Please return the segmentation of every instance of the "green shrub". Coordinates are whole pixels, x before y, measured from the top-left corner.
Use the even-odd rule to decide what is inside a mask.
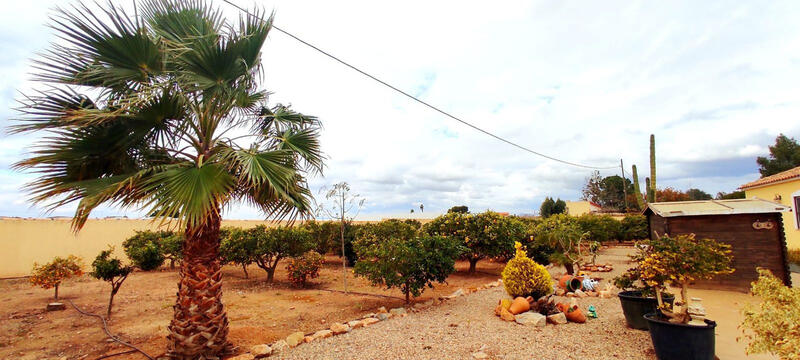
[[[744,338],[748,340],[747,353],[770,353],[777,356],[781,359],[800,359],[800,288],[790,288],[784,285],[781,280],[773,276],[769,270],[759,269],[759,280],[752,284],[752,294],[762,300],[759,304],[746,303],[742,312],[745,317],[740,325]]]
[[[640,240],[649,238],[648,225],[646,216],[636,214],[638,215],[626,215],[621,221],[621,231],[623,240]]]
[[[433,288],[433,282],[444,282],[448,276],[455,271],[455,261],[464,249],[456,239],[439,236],[416,236],[405,238],[401,236],[381,238],[365,236],[355,242],[354,246],[360,260],[355,265],[355,275],[367,277],[373,284],[386,286],[387,289],[398,287],[403,293],[408,304],[411,296],[417,297],[424,291],[425,287]]]
[[[180,261],[183,257],[183,249],[184,235],[170,231],[171,235],[161,238],[161,251],[166,260],[170,260],[170,268],[174,270],[175,263]]]
[[[95,259],[92,264],[93,270],[90,274],[92,277],[109,282],[111,286],[111,291],[107,311],[106,319],[110,319],[114,296],[116,295],[123,282],[127,279],[128,275],[133,271],[133,267],[129,266],[124,266],[119,259],[111,258],[111,254],[113,251],[113,246],[106,250],[102,251]]]
[[[310,232],[314,250],[320,254],[324,255],[331,251],[341,247],[341,232],[340,223],[331,221],[318,222],[316,221],[312,220],[303,224],[301,227],[306,229]]]
[[[448,213],[440,216],[425,224],[423,231],[429,235],[445,236],[456,240],[469,249],[461,256],[470,262],[469,273],[475,273],[477,262],[482,259],[493,257],[510,257],[513,253],[515,240],[521,240],[525,235],[525,227],[523,223],[515,218],[502,216],[495,212],[488,211],[478,214]]]
[[[308,279],[312,279],[318,277],[320,268],[323,262],[323,256],[312,250],[311,250],[298,257],[290,258],[287,264],[288,279],[294,284],[305,288]]]
[[[221,228],[221,241],[219,253],[220,258],[223,263],[231,263],[242,267],[246,279],[249,277],[247,266],[254,262],[256,250],[258,245],[258,240],[257,233],[252,231],[246,231],[240,228],[231,228]]]
[[[259,226],[245,230],[248,236],[254,236],[256,239],[256,248],[254,254],[253,260],[258,266],[266,271],[268,275],[267,281],[272,282],[274,278],[274,272],[280,260],[284,258],[299,256],[312,248],[311,234],[308,230],[300,227],[280,227],[268,228],[260,224]]]
[[[469,210],[467,206],[463,205],[459,206],[454,206],[449,209],[448,209],[447,213],[465,213],[463,214],[469,213]]]
[[[553,253],[550,257],[550,261],[555,264],[564,266],[569,274],[574,273],[574,265],[579,265],[582,261],[581,245],[588,235],[587,232],[582,231],[581,227],[576,218],[563,214],[557,214],[545,219],[538,224],[534,231],[534,237],[537,242],[548,246],[554,249]]]
[[[502,278],[505,289],[510,296],[515,297],[523,297],[532,296],[535,300],[552,292],[552,279],[548,271],[541,265],[528,258],[520,243],[516,242],[516,255],[507,263],[502,272]]]
[[[546,197],[542,203],[540,207],[540,217],[546,218],[552,215],[558,214],[567,213],[567,209],[566,202],[560,199],[555,200],[550,197]]]
[[[159,268],[165,262],[165,256],[162,247],[162,240],[175,234],[168,231],[147,231],[137,231],[135,235],[127,239],[123,243],[124,251],[134,265],[145,271],[153,270]]]
[[[576,218],[578,224],[583,232],[587,233],[587,240],[605,242],[613,240],[617,240],[621,238],[621,222],[608,215],[585,214]]]

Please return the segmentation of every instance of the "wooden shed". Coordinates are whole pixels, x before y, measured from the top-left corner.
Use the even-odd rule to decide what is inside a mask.
[[[709,238],[731,245],[734,262],[735,273],[729,275],[719,276],[711,280],[699,281],[695,285],[700,288],[745,291],[750,291],[751,282],[758,278],[756,267],[767,268],[787,285],[791,286],[791,280],[788,268],[786,244],[781,212],[790,211],[787,206],[761,199],[747,199],[719,200],[650,203],[644,213],[648,219],[648,225],[651,239],[664,234],[674,235],[694,233],[699,238]]]

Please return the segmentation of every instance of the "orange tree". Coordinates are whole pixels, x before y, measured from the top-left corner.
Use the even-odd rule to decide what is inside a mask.
[[[688,292],[688,287],[691,282],[702,279],[710,279],[717,275],[729,274],[735,272],[731,266],[733,259],[731,254],[730,245],[717,242],[712,239],[697,239],[693,233],[688,235],[665,236],[649,241],[650,248],[646,257],[637,264],[639,276],[642,281],[655,289],[659,305],[665,315],[675,322],[685,322],[689,321],[688,310],[690,299]],[[661,290],[665,284],[680,287],[682,311],[678,312],[673,312],[666,309],[662,300]]]
[[[81,259],[70,254],[67,258],[55,257],[51,262],[40,266],[36,263],[34,263],[33,271],[29,280],[35,286],[40,286],[45,289],[55,288],[54,300],[58,300],[58,290],[62,281],[75,276],[79,276],[83,274]]]
[[[41,131],[47,132],[31,155],[14,166],[18,169],[34,171],[39,177],[28,184],[34,202],[53,208],[77,202],[72,227],[79,231],[93,210],[102,204],[138,209],[160,222],[171,222],[185,233],[176,302],[167,337],[167,357],[175,359],[219,358],[234,351],[227,337],[229,323],[223,303],[219,255],[221,210],[237,202],[259,207],[270,219],[311,216],[311,197],[306,178],[322,171],[323,161],[318,139],[319,123],[316,118],[298,113],[286,106],[267,104],[268,92],[259,86],[262,78],[261,51],[271,27],[272,17],[264,18],[261,10],[228,23],[219,9],[203,0],[145,0],[134,3],[135,11],[127,12],[110,2],[91,8],[87,5],[56,9],[52,28],[61,40],[37,59],[37,78],[44,84],[41,91],[28,94],[12,131],[26,133]]]

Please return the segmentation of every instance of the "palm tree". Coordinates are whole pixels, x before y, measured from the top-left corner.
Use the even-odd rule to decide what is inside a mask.
[[[227,23],[219,10],[200,0],[152,0],[140,2],[133,17],[111,2],[96,11],[82,5],[56,10],[51,25],[61,40],[36,59],[37,77],[46,89],[26,96],[12,132],[25,133],[44,131],[47,135],[16,168],[34,172],[39,176],[27,185],[32,201],[51,209],[77,202],[72,225],[79,232],[93,209],[102,204],[139,209],[161,223],[179,226],[185,232],[184,253],[173,318],[169,326],[167,355],[174,359],[215,359],[230,352],[233,346],[227,341],[228,321],[221,297],[222,281],[218,257],[221,211],[231,203],[245,203],[259,207],[269,219],[293,219],[310,215],[312,197],[305,178],[322,172],[323,160],[318,141],[319,122],[284,105],[267,106],[268,93],[258,88],[261,72],[261,49],[271,28],[272,18],[257,10],[253,16],[243,16],[235,23]]]

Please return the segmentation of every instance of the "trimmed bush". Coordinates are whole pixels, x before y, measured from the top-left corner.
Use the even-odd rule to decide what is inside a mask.
[[[155,231],[137,231],[135,235],[127,239],[123,243],[124,251],[134,265],[145,271],[150,271],[159,268],[165,262],[165,257],[162,251],[161,246],[162,239],[172,236],[173,232],[163,231]]]
[[[183,246],[184,238],[183,234],[172,232],[168,232],[171,234],[160,239],[161,251],[165,259],[170,261],[170,269],[174,269],[176,262],[180,262],[183,257]]]
[[[83,274],[82,266],[82,260],[74,255],[70,255],[66,258],[56,257],[49,263],[42,265],[34,264],[32,273],[29,279],[32,285],[41,287],[45,289],[55,288],[54,299],[58,301],[58,290],[61,282],[72,277],[76,277]]]
[[[310,250],[302,255],[302,256],[290,258],[287,264],[288,280],[294,284],[305,288],[308,280],[318,277],[320,268],[323,262],[323,256],[312,250]]]
[[[521,296],[524,297],[531,296],[535,299],[539,299],[542,296],[550,294],[553,290],[552,285],[552,279],[548,271],[541,265],[528,258],[520,243],[516,242],[516,255],[506,265],[502,272],[502,278],[505,289],[510,296],[515,297]]]
[[[398,287],[405,296],[406,303],[410,303],[410,296],[418,297],[426,287],[433,288],[433,282],[443,283],[449,275],[455,271],[455,261],[464,249],[456,239],[439,236],[428,236],[405,238],[401,236],[380,238],[373,236],[364,236],[355,242],[354,246],[360,260],[355,265],[355,275],[366,277],[374,284],[386,286],[387,289]]]
[[[621,221],[621,236],[623,240],[640,240],[649,238],[647,218],[643,215],[626,215]]]
[[[603,242],[621,239],[621,226],[620,222],[609,215],[603,215],[585,214],[576,218],[578,224],[583,232],[587,233],[587,240]]]

